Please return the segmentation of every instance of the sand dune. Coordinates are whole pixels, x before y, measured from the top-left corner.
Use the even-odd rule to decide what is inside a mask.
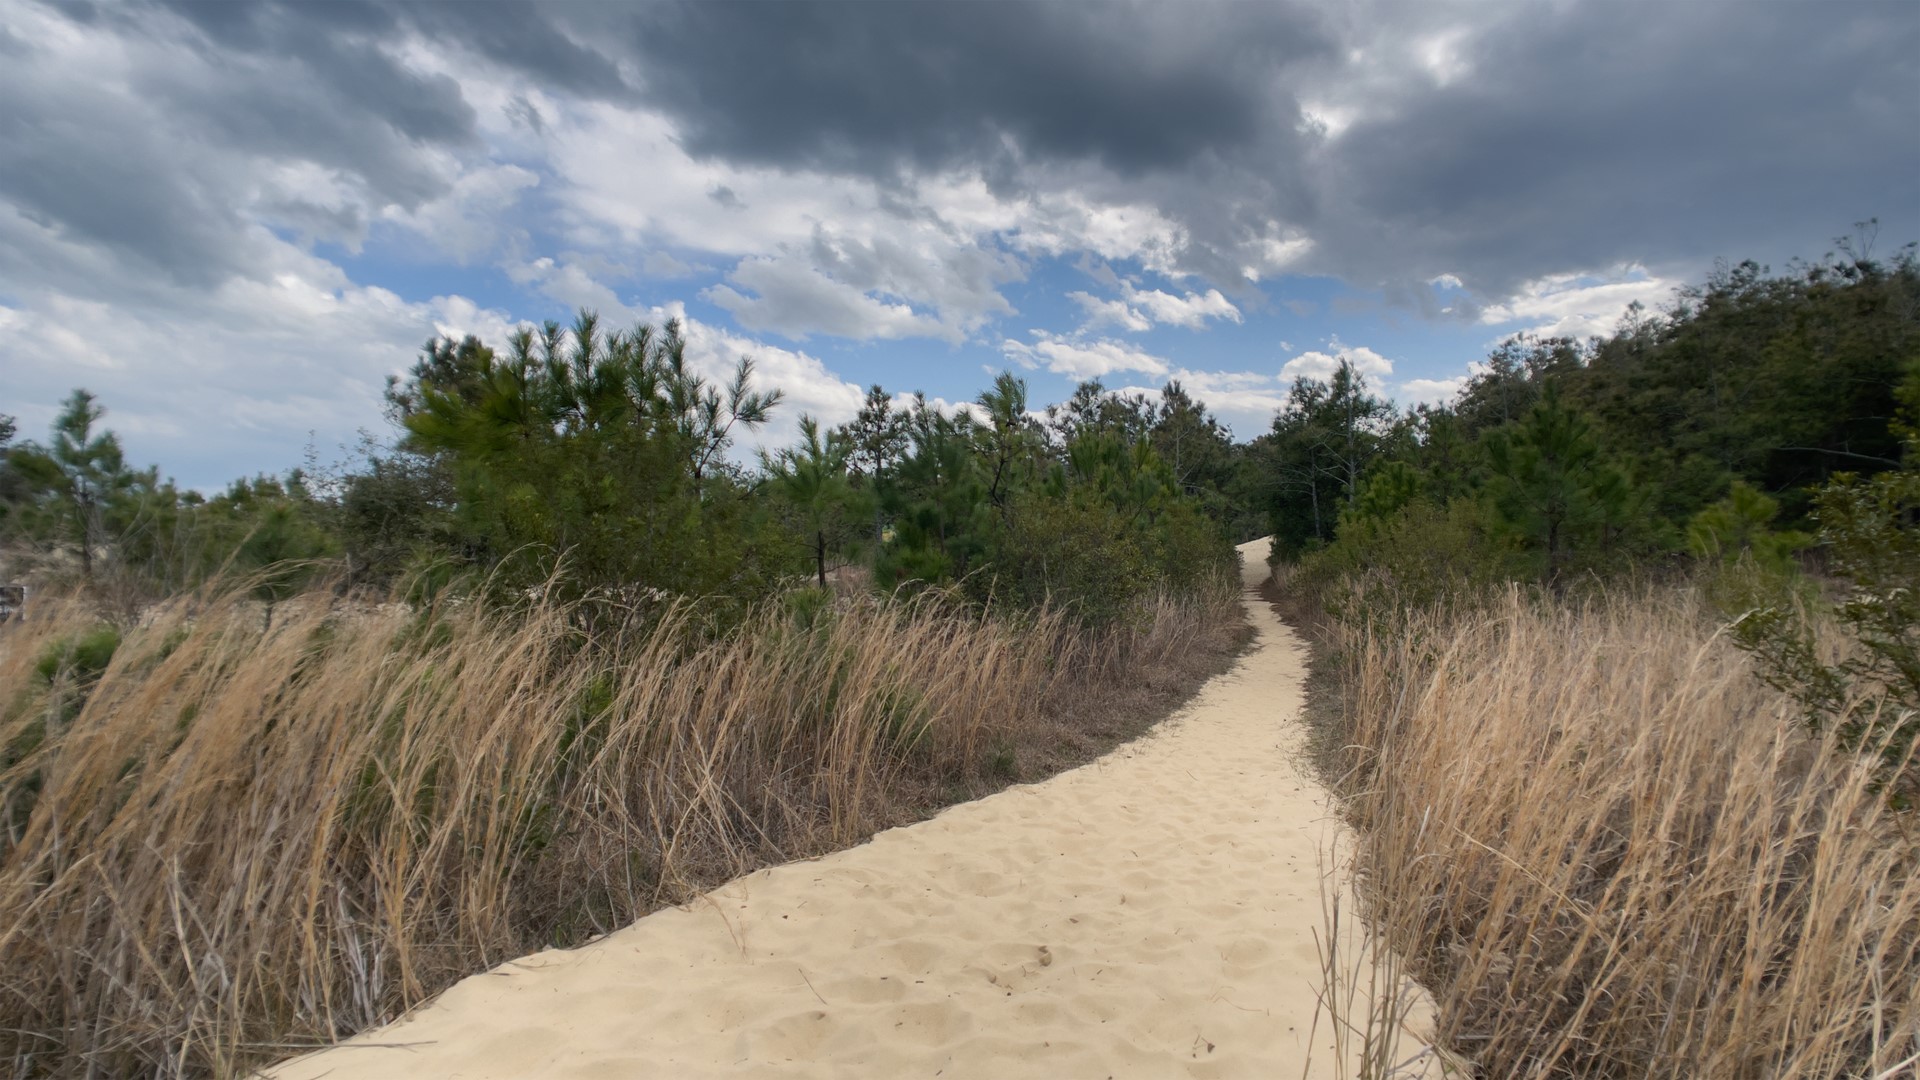
[[[753,873],[685,908],[664,910],[579,950],[540,952],[463,981],[409,1019],[274,1069],[280,1080],[368,1078],[910,1077],[1288,1077],[1301,1075],[1314,1019],[1323,852],[1334,827],[1326,793],[1295,764],[1305,651],[1262,602],[1252,603],[1256,647],[1157,731],[1088,766],[950,810],[829,857]],[[1311,1075],[1341,1076],[1323,1017]],[[1248,583],[1260,578],[1264,544],[1246,546]]]

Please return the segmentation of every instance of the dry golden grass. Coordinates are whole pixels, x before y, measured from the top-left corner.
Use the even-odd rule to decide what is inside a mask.
[[[1337,722],[1366,893],[1384,934],[1435,994],[1442,1043],[1472,1059],[1484,1077],[1884,1078],[1913,1076],[1920,1057],[1920,845],[1913,816],[1890,810],[1871,790],[1869,765],[1803,733],[1784,698],[1763,686],[1688,592],[1646,593],[1578,603],[1532,601],[1515,590],[1473,614],[1415,616],[1389,630],[1334,629],[1344,699]]]
[[[847,597],[805,619],[775,603],[719,640],[694,631],[690,609],[585,634],[580,610],[547,604],[510,616],[476,607],[431,613],[337,603],[318,591],[278,606],[270,622],[238,592],[179,598],[145,614],[89,689],[36,670],[43,657],[99,626],[82,604],[38,599],[32,620],[0,632],[0,1054],[17,1075],[229,1075],[392,1018],[463,976],[544,946],[576,944],[756,865],[823,852],[1007,780],[1014,754],[1054,702],[1217,641],[1223,603],[1164,604],[1144,632],[1089,637],[1055,614],[1008,623],[930,596],[912,603]]]

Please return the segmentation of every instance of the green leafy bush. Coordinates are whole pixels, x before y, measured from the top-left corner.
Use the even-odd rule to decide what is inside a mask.
[[[1742,481],[1735,481],[1727,497],[1699,512],[1689,522],[1687,533],[1689,547],[1697,557],[1731,564],[1746,556],[1763,569],[1783,574],[1793,571],[1792,555],[1810,544],[1812,538],[1801,532],[1792,530],[1776,532],[1771,527],[1778,510],[1778,502]]]
[[[1915,760],[1920,733],[1920,364],[1914,365],[1901,391],[1903,414],[1892,427],[1906,440],[1906,466],[1869,477],[1839,473],[1817,493],[1813,509],[1831,573],[1844,584],[1833,614],[1843,640],[1838,659],[1824,658],[1809,622],[1795,605],[1777,602],[1757,605],[1734,624],[1735,640],[1759,658],[1763,679],[1795,697],[1811,730],[1834,730],[1846,748],[1880,757],[1883,783],[1896,801],[1908,806],[1920,799],[1920,763]]]
[[[1359,624],[1396,621],[1409,612],[1468,603],[1485,594],[1490,586],[1520,575],[1524,557],[1498,533],[1498,523],[1480,501],[1456,497],[1443,506],[1421,495],[1381,517],[1359,512],[1345,519],[1335,543],[1300,558],[1289,583],[1314,593],[1332,616]]]
[[[1793,604],[1773,603],[1755,607],[1734,623],[1735,640],[1758,657],[1763,679],[1790,694],[1801,706],[1806,724],[1815,732],[1833,728],[1847,748],[1881,757],[1884,783],[1894,798],[1910,806],[1920,795],[1920,768],[1914,759],[1920,732],[1920,469],[1910,468],[1866,478],[1842,475],[1825,487],[1816,499],[1815,512],[1832,571],[1843,583],[1843,594],[1833,613],[1844,641],[1840,658],[1824,659],[1809,622]]]
[[[991,552],[992,577],[981,576],[970,582],[978,593],[1024,608],[1038,608],[1049,603],[1067,607],[1082,623],[1097,625],[1126,620],[1160,583],[1145,550],[1133,542],[1120,511],[1102,501],[1052,499],[1036,493],[1017,498]]]
[[[71,638],[60,640],[43,652],[35,668],[37,674],[48,686],[65,679],[79,685],[91,684],[106,670],[121,642],[120,631],[111,625],[103,625]]]

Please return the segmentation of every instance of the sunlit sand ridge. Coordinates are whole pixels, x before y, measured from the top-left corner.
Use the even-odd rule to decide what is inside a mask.
[[[1308,1060],[1320,969],[1314,934],[1323,924],[1321,869],[1335,824],[1327,793],[1297,764],[1306,652],[1292,633],[1257,599],[1248,606],[1259,637],[1247,656],[1154,733],[1080,769],[955,808],[846,852],[747,875],[686,908],[660,911],[583,949],[537,953],[461,982],[411,1018],[272,1071],[281,1080],[423,1077],[567,1078],[754,1076],[817,1077],[1296,1077]],[[1313,1037],[1312,1076],[1342,1077],[1325,1016]],[[1264,541],[1241,547],[1249,586],[1263,577]]]

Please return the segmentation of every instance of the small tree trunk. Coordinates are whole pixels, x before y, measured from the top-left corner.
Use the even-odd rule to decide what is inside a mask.
[[[77,491],[74,500],[80,555],[85,579],[91,582],[93,575],[93,546],[95,531],[93,508],[84,491]]]
[[[1547,567],[1546,576],[1548,585],[1558,587],[1561,571],[1561,522],[1557,516],[1549,516],[1547,538]]]
[[[826,546],[824,534],[824,530],[816,530],[816,555],[818,584],[824,591],[827,587],[826,570]]]

